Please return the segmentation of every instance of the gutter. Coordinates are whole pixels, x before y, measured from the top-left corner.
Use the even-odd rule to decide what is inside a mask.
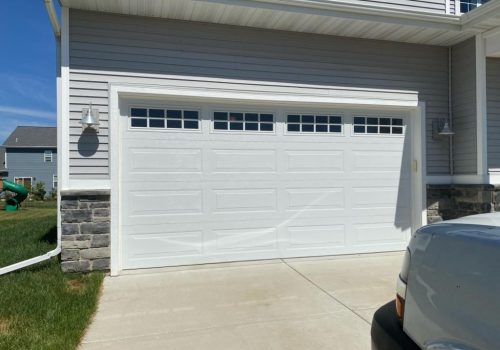
[[[57,245],[55,249],[45,254],[32,258],[13,264],[0,268],[0,275],[2,275],[36,264],[50,259],[57,256],[61,253],[61,236],[59,224],[59,212],[58,214]],[[57,18],[53,2],[52,0],[44,0],[44,2],[48,15],[56,40],[56,42],[59,42],[61,37],[61,28]],[[60,196],[58,192],[57,206],[60,207]]]
[[[61,36],[61,28],[56,14],[54,5],[52,0],[44,0],[45,7],[55,36],[58,38]]]

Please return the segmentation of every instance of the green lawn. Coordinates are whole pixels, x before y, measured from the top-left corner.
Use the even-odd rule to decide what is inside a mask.
[[[47,261],[0,277],[0,349],[75,349],[78,345],[91,316],[95,310],[99,292],[103,277],[103,273],[81,274],[66,274],[61,271],[58,259],[54,258]],[[56,228],[56,209],[43,202],[48,208],[26,205],[20,211],[12,213],[0,212],[0,267],[48,252],[56,246],[57,235]]]

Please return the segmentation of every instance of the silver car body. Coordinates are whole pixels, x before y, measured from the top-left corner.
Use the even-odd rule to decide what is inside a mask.
[[[405,333],[409,336],[423,349],[457,349],[461,350],[480,349],[500,349],[500,213],[477,215],[426,226],[416,232],[409,245],[411,259],[406,294],[403,326]]]

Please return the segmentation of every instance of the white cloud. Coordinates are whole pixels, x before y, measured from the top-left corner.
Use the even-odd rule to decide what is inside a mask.
[[[44,78],[16,73],[0,73],[0,81],[4,81],[6,82],[1,88],[0,103],[8,101],[10,97],[14,98],[23,97],[23,100],[35,102],[35,101],[40,102],[47,106],[51,107],[55,105],[56,101],[55,83],[54,79],[49,80]]]
[[[0,112],[19,115],[38,119],[52,120],[52,121],[56,119],[56,114],[55,112],[51,112],[33,109],[23,108],[8,106],[0,105]]]
[[[38,79],[17,76],[15,77],[11,77],[8,79],[10,88],[19,96],[23,96],[28,99],[36,101],[39,101],[48,106],[54,106],[56,101],[55,95],[53,96],[49,93],[53,91],[47,88],[51,82],[47,82],[38,80]]]

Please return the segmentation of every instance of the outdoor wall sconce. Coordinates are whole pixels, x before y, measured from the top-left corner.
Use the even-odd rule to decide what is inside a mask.
[[[455,134],[451,129],[449,126],[448,120],[446,119],[435,119],[432,124],[432,131],[433,139],[442,139],[442,138],[447,136],[451,136]]]
[[[90,103],[88,108],[83,108],[82,113],[82,118],[81,120],[82,128],[84,131],[89,128],[93,129],[97,132],[99,132],[99,110],[95,108],[92,108],[92,103]]]

